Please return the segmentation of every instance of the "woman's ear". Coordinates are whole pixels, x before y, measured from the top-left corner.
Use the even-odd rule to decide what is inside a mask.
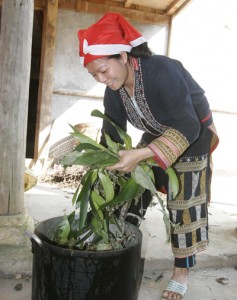
[[[128,59],[128,55],[126,51],[122,51],[121,53],[120,51],[120,55],[125,65],[127,63]]]

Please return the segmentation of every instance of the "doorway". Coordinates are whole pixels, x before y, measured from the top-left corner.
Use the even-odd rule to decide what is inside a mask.
[[[37,115],[38,97],[39,84],[40,72],[41,56],[42,46],[42,39],[43,17],[43,11],[39,10],[35,10],[34,13],[33,27],[32,46],[31,68],[30,79],[29,93],[28,112],[27,130],[26,147],[26,158],[34,159],[35,146],[36,130]]]

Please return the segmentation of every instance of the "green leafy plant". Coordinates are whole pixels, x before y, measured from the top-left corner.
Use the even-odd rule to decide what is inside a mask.
[[[82,165],[88,168],[77,188],[73,197],[72,202],[74,209],[70,215],[65,215],[58,225],[53,235],[53,239],[57,244],[82,250],[104,250],[119,249],[123,248],[127,241],[133,238],[126,229],[125,217],[130,204],[133,199],[138,199],[146,189],[150,190],[154,197],[158,198],[163,215],[163,219],[166,227],[167,241],[170,239],[170,228],[172,225],[164,201],[159,195],[154,185],[154,178],[152,167],[154,165],[153,160],[149,159],[143,161],[129,174],[116,171],[108,171],[106,167],[114,164],[119,161],[118,151],[124,149],[129,150],[133,149],[131,137],[124,131],[98,110],[94,110],[90,115],[101,118],[111,123],[116,129],[120,137],[124,144],[116,143],[105,133],[107,148],[77,130],[75,127],[71,126],[73,130],[72,135],[77,139],[79,143],[75,150],[63,159],[62,164],[66,167],[72,165]],[[174,196],[178,193],[178,181],[173,169],[170,167],[167,171],[169,178],[169,183]]]

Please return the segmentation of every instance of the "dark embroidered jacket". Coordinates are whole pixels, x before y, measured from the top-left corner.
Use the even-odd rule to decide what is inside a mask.
[[[143,131],[141,142],[142,145],[147,145],[155,154],[155,161],[164,169],[173,164],[177,159],[192,143],[198,139],[202,127],[209,127],[215,133],[215,129],[212,119],[212,115],[204,91],[197,83],[179,61],[171,59],[166,56],[155,55],[148,58],[131,59],[135,75],[135,84],[134,97],[132,100],[123,87],[117,91],[113,91],[107,87],[105,93],[104,101],[105,113],[115,122],[125,129],[127,125],[127,120],[135,127]],[[120,141],[113,127],[104,121],[103,128],[115,141]],[[211,152],[217,146],[218,138],[214,133]],[[102,135],[102,143],[105,142]]]

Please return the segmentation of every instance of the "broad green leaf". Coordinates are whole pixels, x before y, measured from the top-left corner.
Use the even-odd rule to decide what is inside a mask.
[[[130,177],[125,184],[119,193],[115,196],[113,200],[108,203],[109,207],[114,206],[123,202],[132,200],[132,199],[136,198],[139,193],[140,189],[140,188],[139,184],[136,183],[132,177]]]
[[[96,234],[102,238],[103,238],[102,230],[103,226],[102,228],[102,222],[98,220],[99,219],[94,216],[92,216],[91,225],[96,233]]]
[[[89,169],[83,176],[81,179],[81,185],[85,185],[84,184],[87,180],[90,175],[91,177],[91,182],[92,186],[94,184],[98,177],[98,170],[96,169],[92,169],[94,170]]]
[[[76,190],[73,196],[72,201],[72,205],[74,205],[76,203],[80,193],[80,185],[79,185]]]
[[[131,138],[123,129],[118,126],[108,117],[102,113],[98,110],[93,110],[91,114],[91,116],[93,116],[101,118],[107,121],[115,127],[120,137],[123,141],[125,143],[126,147],[127,150],[132,149],[132,142]]]
[[[94,140],[86,135],[80,132],[73,126],[69,124],[70,126],[73,130],[74,131],[70,134],[73,136],[81,143],[85,143],[90,144],[101,149],[107,149],[104,146],[98,143]]]
[[[113,152],[117,154],[118,152],[118,144],[111,139],[109,135],[105,133],[106,145],[107,143],[108,149],[109,149]]]
[[[93,190],[91,192],[91,196],[89,200],[91,208],[90,212],[89,213],[90,217],[87,219],[90,220],[92,216],[93,219],[93,216],[100,221],[100,222],[104,220],[104,214],[105,212],[101,209],[101,205],[99,206],[97,202],[104,202],[101,204],[105,203],[105,201],[98,193]]]
[[[165,242],[170,243],[171,239],[171,225],[169,216],[168,211],[165,215],[163,212],[163,220],[165,225],[166,233],[167,241]]]
[[[64,217],[57,225],[57,229],[55,233],[55,240],[60,244],[65,244],[68,240],[68,235],[70,231],[70,225],[68,220],[66,216],[64,216]]]
[[[84,226],[86,222],[88,207],[88,205],[91,193],[92,185],[92,181],[93,171],[90,171],[90,172],[85,181],[82,188],[77,200],[77,204],[78,202],[80,207],[79,216],[79,230],[84,227]]]
[[[93,189],[91,196],[92,196],[92,200],[98,204],[98,206],[103,206],[101,205],[105,204],[105,199],[101,196],[95,191]]]
[[[149,173],[145,172],[145,171],[139,164],[131,173],[132,176],[135,182],[144,188],[149,190],[154,194],[156,194],[157,191],[154,184],[151,179],[149,175]]]
[[[80,143],[74,150],[74,151],[78,151],[81,152],[83,150],[100,150],[101,148],[97,146],[87,143]]]
[[[169,188],[171,189],[173,198],[174,200],[177,195],[179,191],[179,182],[176,174],[173,168],[171,167],[169,167],[166,171],[167,175],[168,173],[169,181]]]
[[[100,164],[98,165],[103,165],[103,161],[105,161],[107,166],[109,163],[110,165],[114,164],[118,161],[118,157],[116,157],[116,155],[111,152],[107,150],[96,150],[98,151],[93,151],[81,152],[75,151],[69,154],[65,157],[63,158],[62,163],[64,165],[77,165],[90,166]]]
[[[94,206],[92,209],[94,208],[95,209],[97,213],[100,220],[104,219],[103,218],[103,213],[101,209],[100,210],[100,206],[104,204],[105,202],[105,201],[97,192],[93,191],[92,191],[91,195],[91,199],[93,203],[93,207]]]
[[[72,224],[75,218],[75,211],[72,211],[68,216],[67,218],[70,224]]]
[[[101,160],[100,162],[97,162],[95,167],[98,168],[104,168],[108,166],[110,166],[116,164],[119,160],[119,158],[112,157],[110,158]]]
[[[109,220],[105,219],[102,221],[102,227],[103,229],[101,231],[102,237],[105,243],[109,243],[109,239],[108,234],[109,231],[107,221]]]
[[[95,183],[98,178],[98,170],[96,169],[94,169],[92,173],[91,182],[92,185]]]
[[[105,198],[107,202],[112,200],[114,197],[114,187],[112,182],[108,174],[105,174],[101,172],[98,173],[98,174],[101,184],[102,184],[105,195]]]

